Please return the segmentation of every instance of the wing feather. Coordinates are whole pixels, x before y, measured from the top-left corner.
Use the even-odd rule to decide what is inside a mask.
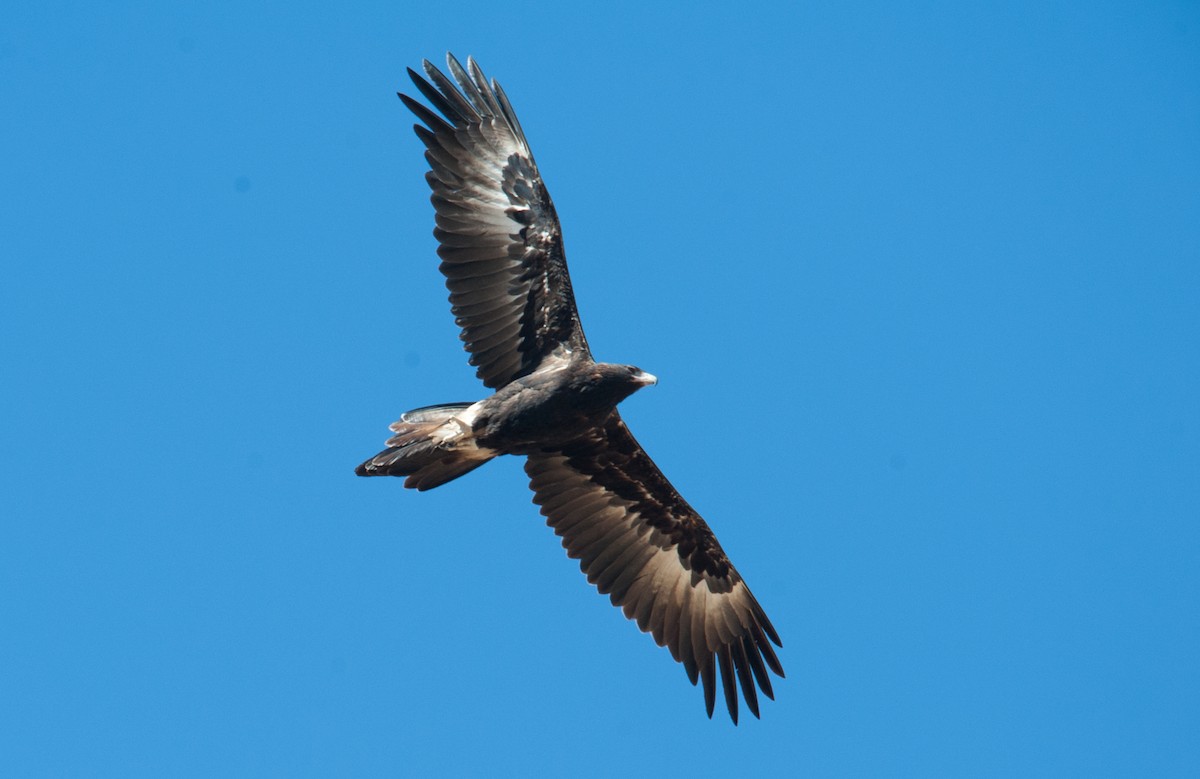
[[[770,699],[774,698],[772,686],[760,653],[756,649],[752,638],[748,635],[743,637],[744,651],[752,670],[756,681],[766,696]]]
[[[699,673],[702,683],[707,714],[711,718],[713,714],[715,705],[715,666],[711,654],[702,661],[699,661]]]
[[[619,576],[623,569],[633,564],[634,560],[647,555],[650,549],[636,533],[630,533],[621,539],[619,544],[613,544],[595,559],[589,568],[588,577],[589,582],[595,585],[601,594],[608,594],[611,590],[611,585]]]
[[[730,650],[728,645],[723,645],[717,652],[719,663],[721,680],[725,699],[728,711],[732,720],[736,724],[738,720],[738,697],[735,689],[734,672]]]
[[[414,129],[426,150],[439,253],[460,335],[482,382],[495,389],[533,371],[559,347],[590,356],[578,316],[568,274],[559,221],[524,134],[509,101],[495,81],[489,82],[472,58],[464,68],[452,55],[447,55],[448,76],[426,60],[423,77],[410,69],[409,74],[427,105],[402,93],[400,97],[420,122]],[[465,308],[467,297],[475,308]]]
[[[759,716],[758,691],[773,699],[768,669],[782,678],[784,672],[767,639],[781,646],[774,628],[702,518],[683,500],[634,439],[615,411],[606,424],[572,443],[529,456],[526,465],[534,498],[571,557],[576,558],[590,581],[644,631],[682,663],[691,683],[701,682],[709,717],[715,704],[717,672],[730,717],[737,722],[739,693],[752,715]]]
[[[691,620],[685,616],[691,613],[691,606],[692,591],[690,587],[684,586],[680,603],[680,613],[684,618],[678,620],[678,645],[668,644],[674,658],[683,664],[690,683],[694,686],[697,684],[699,669],[694,653],[691,648],[693,644],[691,637]],[[711,705],[708,713],[711,717]]]
[[[628,566],[616,572],[615,577],[607,592],[601,588],[601,594],[608,594],[612,602],[617,605],[625,602],[629,591],[643,578],[648,575],[648,571],[652,571],[651,561],[658,550],[655,546],[647,545],[645,559],[637,558],[628,562]]]

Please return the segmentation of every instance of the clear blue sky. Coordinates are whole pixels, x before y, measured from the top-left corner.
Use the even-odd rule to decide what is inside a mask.
[[[6,10],[0,29],[0,255],[0,359],[4,455],[0,476],[0,759],[5,775],[203,776],[456,774],[667,775],[686,769],[713,775],[1195,775],[1200,768],[1200,11],[1195,3],[726,4],[708,11],[619,2],[566,11],[545,3],[385,3],[353,5],[28,4]],[[448,51],[475,55],[511,96],[559,209],[582,317],[598,358],[637,364],[661,377],[623,409],[649,453],[712,525],[782,634],[787,675],[757,721],[708,720],[682,669],[589,587],[536,512],[518,461],[500,461],[427,495],[352,475],[405,408],[482,397],[457,340],[437,267],[421,149],[395,91],[406,87],[405,68]]]

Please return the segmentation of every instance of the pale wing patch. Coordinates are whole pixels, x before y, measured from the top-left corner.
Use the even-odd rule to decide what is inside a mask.
[[[710,575],[688,567],[689,557],[680,555],[680,543],[693,543],[683,523],[672,524],[656,512],[662,508],[621,496],[594,481],[564,454],[546,453],[529,457],[526,467],[537,503],[569,555],[577,561],[590,582],[629,618],[683,664],[692,683],[703,681],[706,703],[711,717],[718,667],[728,709],[736,722],[737,714],[736,686],[740,686],[749,709],[758,717],[756,685],[769,697],[774,697],[766,667],[780,676],[784,674],[767,638],[778,640],[764,612],[732,566],[725,576]]]
[[[407,96],[400,96],[423,124],[414,127],[426,150],[439,250],[453,313],[472,364],[485,385],[495,389],[538,368],[555,348],[565,342],[586,352],[586,343],[578,319],[569,281],[558,219],[518,121],[497,83],[489,82],[471,59],[465,68],[452,57],[448,57],[449,77],[425,61],[425,79],[410,70],[415,85],[434,110]]]

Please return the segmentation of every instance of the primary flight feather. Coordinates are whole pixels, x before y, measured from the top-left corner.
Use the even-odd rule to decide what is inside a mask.
[[[782,645],[768,618],[699,514],[682,498],[633,437],[616,409],[618,403],[656,378],[636,367],[594,362],[581,326],[568,274],[558,218],[514,111],[502,89],[468,57],[466,68],[448,54],[449,77],[425,60],[425,78],[408,71],[419,92],[436,111],[402,93],[400,98],[422,123],[413,127],[426,148],[441,263],[460,335],[482,382],[496,392],[482,401],[425,407],[402,414],[384,450],[355,469],[361,476],[404,476],[405,486],[424,491],[444,484],[503,454],[524,455],[535,503],[593,585],[682,663],[692,684],[702,682],[708,716],[713,716],[718,670],[729,715],[738,722],[739,688],[749,710],[758,717],[758,690],[773,698],[769,672],[785,675],[771,644]]]

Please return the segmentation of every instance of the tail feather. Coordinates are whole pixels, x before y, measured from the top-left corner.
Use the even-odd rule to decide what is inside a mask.
[[[386,442],[388,448],[358,466],[355,472],[361,476],[406,476],[404,486],[423,491],[442,485],[479,467],[497,455],[495,451],[478,446],[473,440],[470,423],[464,414],[472,403],[455,403],[420,408],[405,413],[389,427],[395,434]]]

